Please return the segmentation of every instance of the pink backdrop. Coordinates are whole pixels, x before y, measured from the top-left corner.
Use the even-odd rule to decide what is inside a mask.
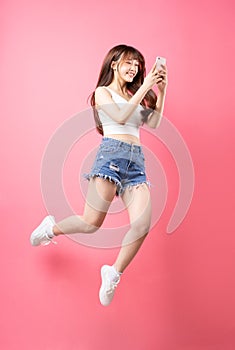
[[[160,350],[231,350],[235,348],[235,292],[234,269],[235,259],[234,216],[234,129],[235,125],[233,88],[234,74],[233,62],[234,44],[234,1],[215,2],[211,0],[187,1],[160,1],[146,0],[142,4],[134,1],[107,2],[103,0],[81,2],[73,0],[9,1],[1,1],[0,19],[1,33],[1,153],[2,159],[0,208],[2,216],[1,242],[0,337],[0,348],[4,350],[76,350],[113,349]],[[151,232],[138,255],[125,273],[112,305],[106,309],[99,304],[98,291],[100,282],[99,271],[102,263],[112,263],[117,253],[116,249],[96,249],[77,244],[65,237],[60,238],[58,246],[34,248],[29,245],[29,237],[32,230],[46,214],[40,187],[40,171],[42,156],[49,139],[63,121],[88,107],[86,100],[95,86],[101,63],[107,51],[118,43],[126,43],[137,47],[145,56],[149,70],[157,54],[166,56],[168,61],[169,83],[165,115],[178,129],[186,142],[192,156],[195,173],[195,190],[189,212],[174,234],[166,235],[166,227],[175,204],[179,184],[175,165],[167,150],[156,144],[153,151],[160,154],[167,177],[169,189],[166,207],[158,223]],[[72,203],[79,203],[79,199],[69,189]],[[71,177],[76,176],[71,168]]]

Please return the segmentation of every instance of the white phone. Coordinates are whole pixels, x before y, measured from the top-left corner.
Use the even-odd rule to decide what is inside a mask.
[[[157,69],[158,70],[160,70],[162,68],[161,65],[166,65],[166,58],[158,56],[156,59]]]

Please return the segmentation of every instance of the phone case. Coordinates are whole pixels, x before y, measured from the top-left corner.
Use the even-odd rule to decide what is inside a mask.
[[[160,69],[162,64],[165,65],[166,65],[166,58],[158,56],[156,59],[157,69],[159,70]]]

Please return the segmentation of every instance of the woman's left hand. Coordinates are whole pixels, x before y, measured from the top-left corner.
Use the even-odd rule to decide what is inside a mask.
[[[161,65],[161,69],[158,71],[157,76],[158,76],[157,83],[156,82],[159,92],[164,92],[166,91],[167,83],[168,85],[167,71],[167,67],[165,65]]]

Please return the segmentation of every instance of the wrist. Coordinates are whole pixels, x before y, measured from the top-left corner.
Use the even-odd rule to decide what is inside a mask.
[[[148,87],[145,83],[144,81],[143,83],[140,87],[139,89],[140,91],[143,95],[143,97],[147,94],[150,89],[151,91],[151,87]]]
[[[138,88],[138,89],[136,93],[135,94],[135,95],[137,98],[143,100],[141,99],[145,99],[144,98],[147,93],[149,89],[143,84]]]
[[[161,96],[165,96],[166,94],[166,88],[162,90],[159,90],[158,88],[158,96],[161,95]]]

